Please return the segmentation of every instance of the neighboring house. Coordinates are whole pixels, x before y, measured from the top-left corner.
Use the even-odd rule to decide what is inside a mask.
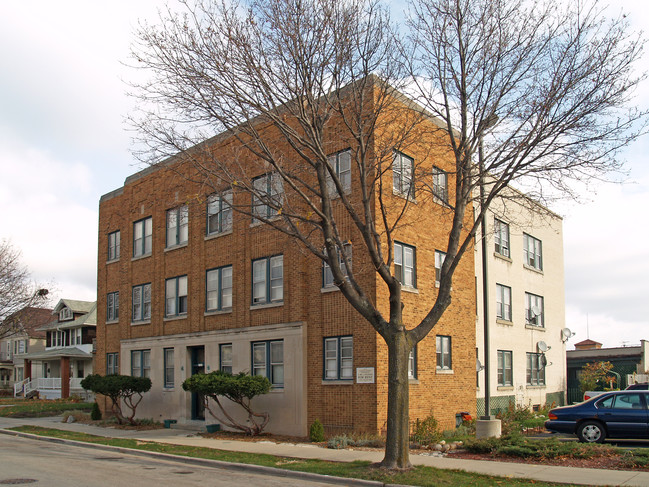
[[[37,391],[41,398],[51,399],[68,397],[72,394],[79,395],[88,395],[80,386],[81,379],[93,372],[93,345],[96,335],[96,302],[80,301],[61,299],[52,312],[58,319],[38,328],[46,337],[45,350],[28,352],[24,357],[25,376],[23,381],[16,384],[15,390],[17,395],[28,395]]]
[[[562,219],[537,203],[511,189],[493,202],[486,218],[489,334],[490,401],[492,414],[505,409],[511,404],[536,408],[548,404],[564,405],[566,388],[565,363],[566,343],[570,333],[565,327],[565,308]],[[477,356],[480,363],[485,364],[484,351],[483,273],[480,240],[476,245],[475,267],[478,303],[478,317],[476,322]],[[484,415],[485,371],[477,373],[478,415]]]
[[[150,377],[153,385],[138,408],[138,416],[156,419],[177,419],[179,423],[205,420],[201,399],[181,389],[183,381],[192,374],[222,370],[237,373],[243,371],[267,376],[274,386],[270,394],[254,399],[255,408],[270,412],[269,432],[305,436],[312,421],[319,419],[329,434],[351,431],[385,432],[387,408],[387,348],[382,338],[352,307],[333,284],[328,268],[289,238],[233,210],[227,205],[252,205],[256,212],[265,210],[246,193],[225,189],[220,193],[209,194],[207,187],[181,177],[188,169],[173,159],[129,176],[122,187],[101,197],[99,209],[99,240],[96,372],[103,374],[117,373]],[[410,360],[410,417],[412,421],[434,415],[442,428],[455,428],[456,414],[465,411],[475,413],[475,324],[473,251],[468,253],[456,269],[452,304],[429,336],[419,343]],[[410,208],[409,222],[399,231],[394,249],[403,284],[404,324],[416,325],[431,308],[436,296],[435,271],[437,249],[446,249],[448,235],[441,224],[454,188],[438,173],[453,170],[452,161],[435,158],[438,191],[435,198],[423,198]],[[388,202],[414,196],[407,183],[414,164],[427,167],[433,184],[433,147],[440,141],[425,135],[395,155],[399,171],[389,175],[394,183],[382,196]],[[337,224],[348,244],[360,281],[369,296],[387,317],[388,303],[386,286],[377,276],[354,225],[345,215]],[[349,199],[358,202],[360,182],[355,166],[349,163],[350,147],[333,132],[325,144],[338,169],[348,172]],[[237,142],[225,134],[210,141],[216,154],[229,154],[227,144]],[[259,180],[283,197],[271,174],[258,172]],[[280,141],[273,149],[289,151]]]
[[[29,352],[37,352],[45,349],[45,332],[37,329],[52,320],[52,309],[27,307],[9,316],[4,320],[2,330],[9,330],[0,341],[0,389],[7,389],[13,391],[13,383],[24,380],[24,356]]]
[[[618,376],[617,387],[624,389],[634,381],[628,377],[637,374],[645,375],[649,373],[649,341],[642,339],[639,346],[603,348],[601,343],[588,339],[575,344],[575,350],[566,351],[567,364],[568,403],[581,402],[583,397],[579,382],[582,368],[588,363],[601,362],[609,362],[613,364],[612,375]]]

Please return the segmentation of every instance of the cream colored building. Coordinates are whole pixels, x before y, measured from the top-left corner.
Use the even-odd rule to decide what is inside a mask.
[[[495,414],[514,402],[519,406],[530,406],[534,408],[553,403],[562,406],[565,402],[566,378],[566,344],[570,333],[565,327],[565,308],[562,218],[512,190],[510,198],[500,198],[492,204],[487,216],[487,266],[490,398],[491,413]],[[478,237],[475,248],[476,291],[477,299],[476,346],[478,369],[485,363],[482,249],[481,241]],[[484,414],[485,370],[477,370],[478,415]]]

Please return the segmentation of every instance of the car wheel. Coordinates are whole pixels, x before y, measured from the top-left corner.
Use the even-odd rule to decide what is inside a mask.
[[[580,442],[593,443],[602,443],[605,438],[605,431],[603,426],[600,422],[594,421],[585,421],[578,427],[577,434]]]

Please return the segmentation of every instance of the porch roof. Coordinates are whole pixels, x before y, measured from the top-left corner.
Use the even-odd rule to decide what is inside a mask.
[[[40,352],[29,353],[21,356],[23,358],[29,360],[42,360],[55,359],[65,357],[87,359],[92,359],[92,353],[85,352],[77,347],[68,347],[64,348],[60,348],[48,350]]]

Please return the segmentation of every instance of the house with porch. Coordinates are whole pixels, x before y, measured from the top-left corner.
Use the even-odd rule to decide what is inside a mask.
[[[28,397],[37,393],[39,397],[49,399],[64,398],[74,395],[86,396],[89,394],[79,385],[82,379],[93,372],[93,345],[96,335],[96,302],[61,299],[52,312],[58,319],[38,328],[38,331],[45,332],[45,350],[28,353],[24,356],[25,378],[14,385],[14,395]]]

